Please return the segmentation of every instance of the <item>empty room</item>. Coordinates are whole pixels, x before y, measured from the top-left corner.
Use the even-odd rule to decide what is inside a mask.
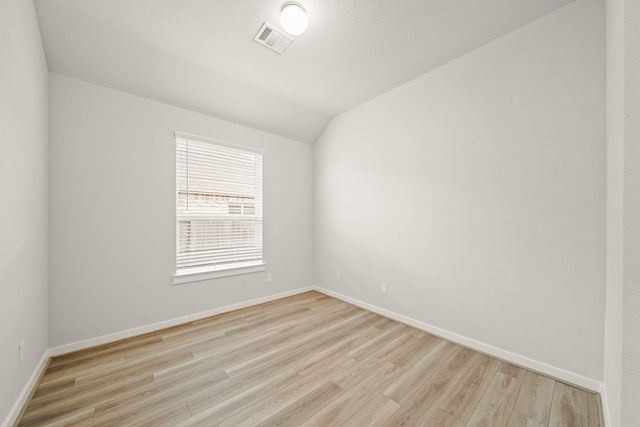
[[[251,426],[636,427],[640,425],[640,23],[640,1],[631,0],[1,0],[0,5],[0,176],[0,276],[0,426]]]

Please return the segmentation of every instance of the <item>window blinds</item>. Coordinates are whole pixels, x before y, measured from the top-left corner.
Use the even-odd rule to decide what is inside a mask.
[[[225,145],[184,138],[176,134],[177,153],[177,249],[176,264],[178,272],[192,269],[200,271],[216,270],[262,260],[262,154]]]

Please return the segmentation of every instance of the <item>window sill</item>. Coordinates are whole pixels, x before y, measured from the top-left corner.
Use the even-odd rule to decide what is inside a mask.
[[[173,284],[176,285],[186,283],[226,277],[252,273],[266,271],[266,264],[262,261],[258,261],[256,262],[250,262],[233,265],[229,265],[221,267],[207,268],[205,269],[201,268],[185,269],[178,272],[173,276]]]

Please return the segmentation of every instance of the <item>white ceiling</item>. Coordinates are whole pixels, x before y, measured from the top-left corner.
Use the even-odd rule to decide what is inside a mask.
[[[34,0],[36,6],[49,67],[51,71],[222,118],[310,143],[314,142],[332,117],[443,64],[566,4],[573,0],[298,0],[308,12],[310,24],[306,33],[296,37],[290,47],[280,55],[254,42],[254,37],[264,20],[279,27],[279,11],[285,0]]]

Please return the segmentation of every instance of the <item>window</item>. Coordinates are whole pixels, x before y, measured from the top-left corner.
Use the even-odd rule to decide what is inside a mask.
[[[176,132],[177,187],[176,210],[176,270],[175,283],[264,270],[262,243],[262,153],[254,149],[232,145]],[[179,276],[200,275],[196,278],[186,279]]]

